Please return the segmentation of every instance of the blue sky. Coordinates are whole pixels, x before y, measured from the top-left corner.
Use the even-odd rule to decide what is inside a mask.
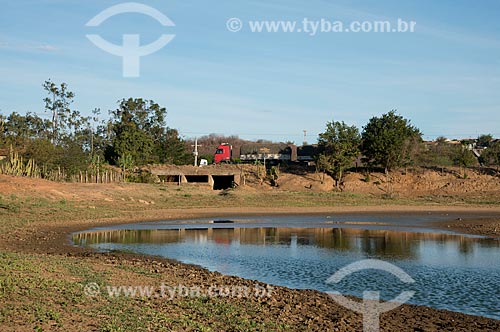
[[[164,27],[150,17],[140,14],[124,14],[110,18],[99,27],[86,27],[86,23],[104,9],[125,1],[24,0],[14,1],[2,0],[0,15],[0,109],[3,114],[30,111],[44,115],[42,83],[49,78],[58,83],[65,81],[76,95],[74,107],[86,115],[96,107],[106,111],[115,108],[119,99],[133,97],[152,99],[168,109],[168,126],[179,129],[184,138],[212,133],[233,134],[249,139],[265,138],[275,140],[302,142],[302,130],[308,130],[308,142],[314,142],[327,121],[338,120],[361,127],[372,117],[396,109],[421,129],[427,139],[442,135],[453,138],[473,137],[487,132],[500,136],[500,2],[493,0],[420,0],[408,1],[392,0],[228,1],[137,1],[155,8],[170,18],[176,27]],[[246,23],[250,20],[280,20],[301,21],[305,18],[346,22],[382,20],[396,22],[398,18],[417,22],[415,33],[319,33],[313,36],[302,33],[252,33]],[[152,42],[163,33],[176,34],[175,39],[160,51],[141,58],[141,74],[139,78],[123,78],[121,58],[107,53],[93,45],[84,35],[98,33],[112,43],[119,44],[123,34],[140,34],[143,45]],[[235,16],[244,23],[242,31],[236,33],[226,30],[226,20]]]

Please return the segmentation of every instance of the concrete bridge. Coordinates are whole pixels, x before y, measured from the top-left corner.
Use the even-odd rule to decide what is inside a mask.
[[[206,185],[215,190],[221,190],[231,188],[240,185],[243,172],[236,167],[228,165],[220,166],[210,165],[202,167],[186,166],[164,166],[150,167],[149,171],[154,175],[158,176],[161,182],[166,183],[170,183],[179,185],[186,184]]]

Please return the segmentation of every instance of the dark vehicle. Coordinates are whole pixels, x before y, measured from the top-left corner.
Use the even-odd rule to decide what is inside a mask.
[[[306,145],[297,147],[296,145],[281,143],[258,143],[242,145],[239,152],[233,151],[232,146],[226,143],[222,143],[218,147],[214,156],[215,165],[222,162],[233,162],[233,155],[239,155],[240,162],[246,162],[265,161],[271,164],[278,164],[282,162],[293,162],[308,163],[313,162],[317,149],[317,145]]]

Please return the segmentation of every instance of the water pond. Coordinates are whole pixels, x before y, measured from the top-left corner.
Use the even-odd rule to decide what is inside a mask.
[[[199,265],[210,270],[276,285],[300,289],[315,289],[321,291],[338,291],[342,293],[362,297],[364,290],[378,290],[383,299],[392,299],[405,290],[416,291],[410,303],[493,318],[500,319],[500,241],[433,230],[427,222],[449,219],[448,215],[431,216],[423,215],[385,216],[350,215],[336,216],[316,215],[312,216],[294,216],[247,218],[232,218],[228,220],[212,220],[206,219],[125,225],[91,230],[73,234],[73,241],[76,245],[87,246],[101,251],[118,250],[131,251],[142,254],[163,256],[186,263]],[[412,284],[405,284],[389,273],[372,269],[355,273],[336,284],[327,284],[326,280],[339,269],[349,264],[367,258],[384,260],[401,268],[416,281]]]

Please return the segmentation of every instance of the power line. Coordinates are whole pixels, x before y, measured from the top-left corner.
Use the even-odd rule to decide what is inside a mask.
[[[302,134],[296,133],[236,133],[238,134],[232,133],[228,134],[213,132],[208,133],[200,132],[196,132],[180,131],[180,133],[184,134],[197,135],[201,135],[208,136],[212,134],[216,135],[233,136],[303,136],[303,132]],[[318,134],[315,135],[319,135],[319,132]]]
[[[302,136],[300,137],[304,138],[304,134],[296,133],[231,133],[229,134],[213,132],[208,133],[200,132],[194,132],[180,131],[181,134],[186,135],[196,135],[207,136],[211,135],[232,136],[253,136],[257,137],[262,136],[276,136],[297,137]],[[495,137],[500,136],[500,132],[486,132],[481,134],[475,133],[438,133],[440,134],[432,133],[423,133],[422,137],[437,137],[441,136],[448,137],[454,137],[469,138],[473,137],[476,138],[481,135],[486,134],[491,135]],[[311,137],[315,137],[319,135],[319,133],[310,133],[308,130],[307,136]]]

